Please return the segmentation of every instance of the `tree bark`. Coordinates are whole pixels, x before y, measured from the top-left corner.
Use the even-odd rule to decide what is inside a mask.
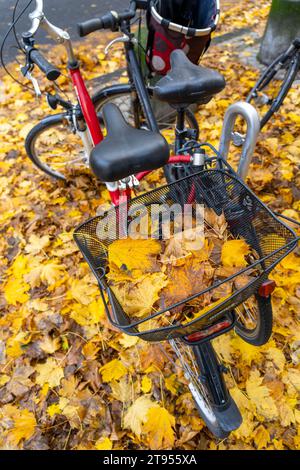
[[[296,37],[300,37],[300,0],[272,0],[271,9],[266,29],[262,41],[258,58],[262,63],[267,64],[271,63],[280,53],[285,51],[289,45]]]

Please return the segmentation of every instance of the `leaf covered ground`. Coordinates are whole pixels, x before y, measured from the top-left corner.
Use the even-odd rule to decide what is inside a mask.
[[[277,283],[273,303],[275,320],[273,336],[267,345],[257,349],[242,342],[233,332],[214,341],[218,353],[230,370],[226,380],[243,416],[243,425],[224,441],[214,439],[198,416],[179,367],[166,345],[151,345],[118,332],[111,327],[106,319],[96,283],[73,241],[73,228],[95,214],[99,206],[107,203],[108,195],[89,173],[73,175],[67,184],[54,182],[37,171],[25,155],[24,138],[34,123],[49,112],[44,99],[38,104],[30,93],[3,74],[0,95],[0,163],[1,223],[0,256],[1,293],[0,308],[0,446],[4,449],[212,449],[300,449],[300,323],[300,282],[299,251],[285,259],[272,274]],[[260,136],[249,177],[250,187],[272,208],[299,220],[300,91],[296,85],[290,93],[281,111]],[[197,113],[203,138],[218,144],[225,110],[228,105],[246,96],[259,72],[241,63],[232,43],[223,43],[218,46],[212,46],[203,60],[204,64],[218,69],[226,77],[227,87],[218,97]],[[248,26],[261,35],[270,3],[251,0],[226,5],[218,35]],[[93,49],[87,40],[77,47],[87,78],[91,79],[101,74],[115,71],[124,66],[121,52],[117,52],[108,59],[103,56],[103,36]],[[148,179],[145,188],[159,184],[160,173]],[[50,51],[50,57],[61,57],[61,48]],[[67,79],[62,77],[62,86],[67,86]],[[244,41],[251,44],[252,39],[245,36]]]

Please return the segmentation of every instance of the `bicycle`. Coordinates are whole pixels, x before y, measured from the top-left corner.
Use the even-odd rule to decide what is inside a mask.
[[[261,129],[266,125],[275,113],[279,110],[292,86],[300,69],[300,38],[296,38],[285,52],[279,55],[267,68],[260,77],[247,97],[246,101],[262,107],[263,112],[260,123]],[[266,106],[268,109],[264,110]]]
[[[272,328],[271,294],[275,287],[274,282],[268,280],[268,275],[278,262],[294,248],[298,240],[293,231],[283,223],[250,191],[222,157],[209,144],[200,144],[186,135],[183,125],[178,126],[181,139],[177,154],[170,157],[168,149],[156,130],[136,129],[128,124],[117,107],[111,103],[104,106],[103,115],[108,136],[92,150],[90,160],[91,170],[100,181],[119,181],[119,193],[118,204],[101,216],[90,219],[75,230],[74,239],[97,280],[109,320],[117,328],[128,335],[134,335],[151,342],[168,340],[183,369],[200,415],[215,436],[225,438],[242,423],[241,415],[226,386],[223,375],[226,370],[217,357],[211,343],[212,339],[235,328],[236,332],[246,341],[254,345],[262,345],[269,339]],[[183,208],[187,204],[202,204],[220,214],[224,213],[233,233],[246,239],[260,257],[251,265],[251,269],[259,266],[259,274],[253,282],[237,291],[217,306],[213,305],[201,318],[184,324],[172,324],[163,327],[147,328],[146,324],[197,298],[247,271],[249,267],[204,291],[199,288],[198,293],[149,315],[143,320],[133,320],[127,315],[114,294],[107,277],[109,245],[115,240],[128,235],[128,228],[134,217],[134,210],[145,210],[149,216],[153,204],[170,206],[175,202]],[[171,71],[154,86],[153,93],[158,100],[173,105],[181,117],[191,103],[205,104],[225,86],[224,79],[217,72],[193,65],[182,51],[176,49],[171,55]],[[132,199],[132,191],[144,177],[156,168],[176,164],[180,164],[180,171],[176,175],[176,181]],[[101,19],[93,19],[85,26],[89,32],[105,27],[116,28],[116,13]],[[250,148],[255,134],[260,130],[256,112],[256,127],[247,132],[245,147]],[[255,313],[249,311],[250,300],[254,295],[258,304]],[[159,240],[163,231],[162,222],[158,221],[157,233]],[[138,97],[143,101],[145,86],[142,82]],[[278,243],[279,237],[272,237],[278,230],[286,243]],[[204,149],[207,145],[215,154],[210,158]]]
[[[57,42],[65,46],[68,59],[68,68],[73,87],[77,94],[78,102],[73,103],[60,95],[59,90],[55,95],[48,93],[47,98],[48,106],[55,111],[59,106],[63,108],[64,112],[48,116],[43,119],[30,131],[25,140],[25,147],[27,155],[37,168],[53,178],[60,180],[66,180],[70,175],[71,170],[80,170],[89,167],[89,158],[93,146],[98,143],[101,135],[99,124],[104,124],[102,111],[105,104],[112,102],[118,105],[122,110],[128,122],[138,128],[148,128],[152,130],[166,130],[173,127],[174,116],[170,116],[170,110],[154,114],[151,105],[153,94],[153,87],[148,84],[146,88],[142,85],[145,79],[142,73],[137,48],[138,41],[131,31],[130,21],[136,17],[137,8],[144,12],[148,7],[148,0],[143,0],[136,2],[131,2],[131,8],[122,13],[114,25],[112,17],[108,15],[101,20],[107,23],[108,29],[123,31],[123,36],[115,39],[106,47],[106,54],[115,43],[120,42],[124,44],[128,75],[129,79],[128,83],[108,86],[98,91],[90,98],[80,71],[80,65],[75,56],[69,34],[48,21],[43,11],[43,0],[36,0],[36,9],[30,14],[33,24],[29,32],[22,35],[22,49],[26,57],[26,64],[21,70],[23,75],[32,82],[36,96],[41,97],[41,92],[37,81],[32,74],[33,69],[36,64],[45,74],[46,78],[55,84],[60,75],[60,71],[48,62],[37,49],[34,37],[39,27],[45,29],[49,36]],[[198,124],[193,112],[187,109],[184,115],[184,126],[190,138],[198,138],[199,132]],[[92,31],[93,24],[87,23],[79,27],[80,35],[84,35]],[[22,15],[15,20],[15,11],[10,31]],[[174,147],[178,147],[178,135],[175,135]],[[53,146],[53,150],[49,151],[49,140]],[[117,25],[117,21],[121,21],[123,26]],[[27,8],[33,1],[32,0],[27,4]]]

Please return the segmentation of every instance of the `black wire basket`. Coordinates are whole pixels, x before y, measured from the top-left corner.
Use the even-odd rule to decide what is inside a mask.
[[[74,239],[97,279],[108,317],[111,323],[125,334],[138,336],[147,341],[153,342],[186,336],[210,327],[255,293],[277,264],[296,247],[298,239],[295,233],[272,213],[242,181],[227,163],[220,158],[210,158],[206,164],[205,169],[184,178],[175,183],[161,187],[133,199],[127,203],[111,209],[104,214],[89,220],[78,227],[74,233]],[[158,311],[151,311],[141,319],[132,317],[125,313],[113,290],[107,277],[108,271],[108,249],[110,244],[117,240],[121,232],[123,238],[127,228],[132,220],[131,208],[135,214],[138,206],[149,212],[154,205],[158,207],[163,204],[172,207],[174,203],[182,207],[187,204],[200,204],[212,210],[218,215],[224,214],[229,231],[235,238],[243,238],[257,255],[255,260],[244,268],[223,280],[219,280],[209,287],[193,286],[196,293],[172,305],[165,306]],[[256,273],[250,281],[210,308],[205,308],[205,313],[198,318],[183,322],[179,319],[165,326],[153,327],[153,321],[168,316],[201,297],[244,276],[251,271]],[[158,239],[161,235],[155,234]]]

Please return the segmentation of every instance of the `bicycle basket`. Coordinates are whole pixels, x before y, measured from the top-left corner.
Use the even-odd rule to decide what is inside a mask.
[[[201,57],[209,46],[211,38],[211,33],[215,30],[219,17],[219,0],[155,0],[150,3],[150,9],[147,16],[148,34],[148,38],[146,58],[147,63],[150,70],[160,75],[165,75],[170,68],[170,56],[173,50],[177,49],[181,49],[185,51],[188,57],[194,64],[198,64]]]
[[[126,334],[138,336],[147,341],[158,341],[185,336],[209,327],[250,297],[266,279],[270,271],[297,245],[297,238],[294,232],[277,218],[237,176],[223,160],[213,158],[203,171],[191,175],[175,183],[161,187],[138,197],[105,213],[86,222],[77,228],[74,234],[75,240],[98,281],[107,314],[111,323]],[[202,205],[219,215],[223,213],[233,238],[243,238],[257,254],[255,261],[226,278],[213,283],[210,287],[203,289],[201,282],[194,278],[189,281],[193,284],[193,293],[182,300],[169,305],[158,304],[144,315],[142,319],[127,315],[114,293],[108,273],[108,251],[111,243],[123,237],[134,217],[141,209],[149,216],[154,207],[159,209],[163,204],[164,210],[173,207],[174,203],[181,208],[188,204],[195,210],[197,205]],[[238,280],[251,270],[254,274],[249,282],[241,284],[219,302],[213,303],[205,309],[201,316],[190,320],[184,317],[185,308],[193,303],[201,300],[203,296],[212,295],[218,289],[225,287],[234,281],[238,286]],[[159,226],[156,239],[161,239]],[[158,320],[163,320],[163,326],[157,324]]]

